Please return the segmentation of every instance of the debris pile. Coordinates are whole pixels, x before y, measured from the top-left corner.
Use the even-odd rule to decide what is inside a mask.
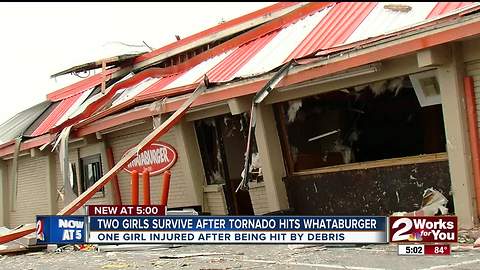
[[[432,188],[429,188],[424,191],[421,207],[419,210],[411,212],[396,212],[391,215],[394,216],[433,216],[438,214],[440,212],[442,216],[448,213],[448,208],[446,207],[448,200],[442,193]]]
[[[47,246],[43,245],[37,245],[36,240],[36,233],[31,233],[27,235],[10,242],[0,245],[0,255],[4,254],[21,253],[29,252],[43,249]],[[19,228],[12,229],[12,230],[5,227],[0,227],[0,236],[8,233]]]

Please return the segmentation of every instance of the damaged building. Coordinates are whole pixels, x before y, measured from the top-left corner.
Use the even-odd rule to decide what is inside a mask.
[[[447,214],[457,214],[461,228],[470,228],[479,222],[480,173],[479,169],[477,100],[480,95],[480,4],[473,2],[441,3],[329,2],[325,3],[279,3],[219,25],[156,50],[136,55],[125,55],[77,66],[54,75],[59,76],[93,70],[97,73],[79,82],[50,93],[45,101],[16,115],[0,126],[1,177],[0,182],[0,225],[11,228],[34,222],[36,215],[65,213],[103,177],[149,135],[173,121],[171,129],[159,138],[141,163],[151,170],[154,162],[164,164],[172,173],[168,209],[192,208],[202,214],[219,215],[257,215],[291,213],[310,215],[389,215],[395,212],[410,212],[420,209],[424,191],[433,188],[447,198]],[[131,204],[130,171],[124,166],[81,204]],[[158,203],[162,190],[161,170],[151,172],[151,200]],[[196,98],[185,114],[175,113],[201,84],[206,90]],[[83,213],[81,206],[74,213]]]

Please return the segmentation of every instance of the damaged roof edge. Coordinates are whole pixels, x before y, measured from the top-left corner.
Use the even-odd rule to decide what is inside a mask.
[[[280,2],[237,18],[231,20],[180,40],[140,56],[135,59],[135,68],[142,68],[150,65],[172,55],[177,54],[195,47],[207,44],[214,41],[259,25],[263,24],[291,12],[308,4],[308,2]]]
[[[124,54],[104,59],[109,67],[125,64],[139,64],[143,67],[142,61],[147,61],[152,59],[156,62],[160,61],[175,54],[181,53],[198,46],[206,44],[259,25],[274,19],[283,15],[306,4],[304,3],[288,2],[290,3],[278,3],[264,8],[205,30],[201,32],[182,39],[150,52],[144,52],[136,54]],[[59,72],[49,76],[53,78],[75,72],[82,72],[102,67],[102,59],[78,65]],[[161,55],[166,53],[166,55],[163,59]],[[146,66],[152,64],[149,62]]]
[[[399,31],[395,32],[397,35],[391,34],[383,36],[376,37],[369,39],[360,41],[346,45],[342,47],[333,48],[331,54],[326,56],[315,56],[315,51],[313,54],[298,58],[298,60],[303,61],[303,63],[307,63],[309,61],[317,61],[325,59],[326,57],[330,58],[342,53],[348,50],[356,50],[359,46],[366,47],[370,44],[376,45],[373,43],[379,40],[384,40],[384,42],[388,42],[389,40],[398,38],[397,36],[405,31],[409,31],[413,34],[418,34],[412,30],[418,30],[419,26],[422,26],[421,31],[424,31],[424,29],[431,25],[432,20],[428,20],[425,22],[413,25],[409,28],[401,28]],[[455,14],[451,12],[444,16],[437,17],[436,24],[444,22],[450,18],[445,19],[445,17],[449,17],[456,16],[458,12],[465,12],[466,10],[470,10],[475,9],[479,5],[473,4],[474,5],[469,5],[464,8],[457,10]],[[158,98],[163,98],[157,93],[152,92],[147,95],[143,95],[135,97],[135,102],[144,102],[148,100],[154,100]],[[126,109],[125,103],[120,105],[122,106],[110,108],[108,111],[101,114],[101,117],[103,117],[119,111],[121,109]],[[100,115],[99,116],[86,121],[83,125],[93,122],[95,120],[99,119]],[[234,82],[237,80],[242,80],[248,77],[243,78],[239,77],[231,80],[228,82]],[[181,89],[187,89],[194,88],[193,86],[185,86]],[[134,101],[129,101],[128,107],[133,105]],[[165,90],[173,91],[175,89],[162,89],[162,91]],[[250,76],[247,78],[252,78],[257,76]],[[307,58],[311,58],[311,60],[307,60]],[[345,51],[340,51],[343,49]],[[264,73],[259,75],[266,74]]]
[[[59,72],[54,74],[49,77],[53,78],[71,73],[85,72],[90,70],[97,69],[102,67],[102,62],[105,61],[108,69],[113,66],[118,67],[116,66],[126,65],[130,64],[133,60],[135,58],[140,55],[141,55],[147,52],[143,52],[135,54],[124,54],[111,57],[83,64],[78,65]]]
[[[441,26],[436,25],[427,31],[406,37],[400,36],[395,39],[385,43],[382,40],[379,45],[357,50],[349,53],[349,55],[342,54],[335,57],[313,63],[296,66],[279,84],[278,88],[285,87],[316,78],[353,68],[373,62],[381,61],[386,59],[457,40],[471,36],[480,34],[480,15],[471,15],[475,17],[452,24],[451,23]],[[215,101],[223,100],[256,93],[271,77],[272,73],[265,75],[247,79],[234,83],[227,83],[221,86],[211,89],[200,97],[193,105],[194,107],[206,104]],[[83,136],[103,129],[109,127],[114,123],[129,121],[151,116],[153,112],[146,107],[141,109],[135,108],[129,112],[122,113],[121,115],[113,115],[101,120],[101,124],[97,121],[78,129],[79,136]],[[186,97],[182,98],[178,97],[167,102],[165,108],[165,112],[170,112],[176,110],[181,103]]]
[[[0,144],[5,144],[11,141],[17,137],[22,135],[29,126],[50,106],[51,102],[49,101],[44,101],[33,106],[23,111],[18,113],[12,117],[1,124],[0,125]]]

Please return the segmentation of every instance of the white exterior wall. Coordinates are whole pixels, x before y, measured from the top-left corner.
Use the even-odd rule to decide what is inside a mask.
[[[16,206],[14,211],[9,209],[8,227],[12,228],[22,224],[35,223],[36,215],[49,215],[49,208],[47,192],[48,158],[47,156],[34,157],[26,156],[18,157],[18,171],[17,178],[18,184]],[[11,170],[12,160],[8,161],[8,186],[9,194],[12,189],[12,174]]]

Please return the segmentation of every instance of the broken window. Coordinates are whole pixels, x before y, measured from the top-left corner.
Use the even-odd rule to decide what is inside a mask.
[[[101,160],[100,153],[96,155],[89,156],[80,159],[82,187],[82,193],[96,183],[103,175],[102,170]],[[105,193],[103,187],[99,192]]]
[[[217,125],[218,121],[214,118],[208,118],[196,121],[195,122],[195,127],[205,172],[206,180],[208,185],[217,184],[225,184],[225,170],[224,159],[220,148],[221,143]]]
[[[218,184],[223,185],[224,194],[229,214],[241,215],[254,214],[249,192],[242,190],[235,192],[241,181],[244,172],[245,156],[248,134],[248,112],[240,115],[234,115],[226,114],[195,121],[195,128],[199,145],[206,178],[207,185]],[[255,157],[252,158],[252,163],[249,172],[252,180],[261,181],[261,163],[256,146],[255,141],[252,141],[252,152]]]
[[[225,179],[227,178],[240,180],[243,173],[244,160],[244,156],[248,134],[248,112],[241,115],[232,115],[228,114],[202,119],[194,122],[206,177],[207,184],[225,184]],[[252,160],[249,172],[254,180],[262,181],[261,162],[256,145],[254,140],[252,150]]]
[[[277,104],[276,111],[278,129],[282,142],[282,146],[288,169],[292,172],[343,164],[411,156],[441,152],[445,152],[445,137],[441,104],[421,107],[409,77],[401,77],[336,91]]]

